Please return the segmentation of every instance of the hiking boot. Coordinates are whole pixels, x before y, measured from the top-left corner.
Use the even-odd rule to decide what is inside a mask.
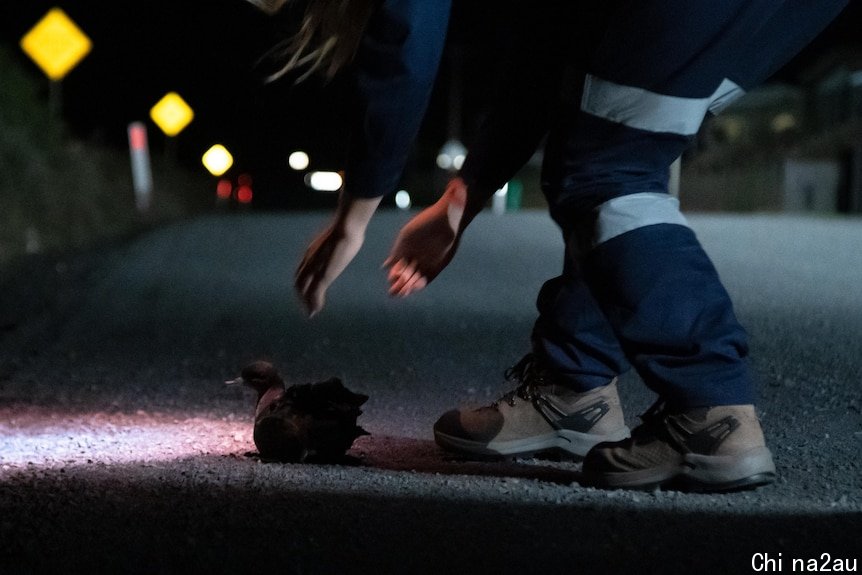
[[[673,412],[660,400],[642,416],[643,423],[634,429],[629,439],[596,445],[586,457],[583,466],[585,483],[601,488],[651,488],[663,485],[670,485],[693,491],[725,491],[751,488],[773,482],[776,474],[771,454],[765,443],[762,430],[752,405],[739,405],[698,408]]]
[[[445,449],[475,456],[526,456],[545,451],[556,451],[581,460],[594,445],[603,441],[616,441],[629,436],[629,430],[624,423],[615,379],[605,386],[585,392],[577,392],[555,383],[553,374],[541,366],[533,354],[528,354],[516,366],[506,371],[506,380],[518,380],[519,386],[491,405],[475,409],[452,410],[444,414],[433,426],[436,443]]]

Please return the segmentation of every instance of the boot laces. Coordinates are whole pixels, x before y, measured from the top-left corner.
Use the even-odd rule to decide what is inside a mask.
[[[517,364],[507,369],[504,374],[506,381],[515,381],[520,384],[513,390],[505,394],[493,404],[496,408],[503,400],[511,406],[515,405],[517,397],[529,402],[535,401],[541,395],[538,387],[549,383],[546,370],[540,364],[534,354],[528,353]]]

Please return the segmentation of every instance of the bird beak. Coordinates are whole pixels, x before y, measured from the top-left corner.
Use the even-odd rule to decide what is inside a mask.
[[[239,377],[233,380],[229,380],[225,381],[225,385],[240,385],[245,383],[244,379],[241,377]]]

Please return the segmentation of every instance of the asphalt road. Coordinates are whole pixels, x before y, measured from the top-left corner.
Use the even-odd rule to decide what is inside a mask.
[[[426,291],[411,300],[389,300],[380,266],[403,213],[379,213],[359,257],[330,292],[328,307],[315,320],[304,319],[290,288],[294,267],[311,235],[325,223],[325,214],[214,215],[165,227],[101,250],[61,258],[35,257],[4,273],[0,285],[0,572],[238,572],[270,570],[286,573],[385,572],[745,573],[829,566],[848,569],[862,558],[862,388],[862,219],[773,216],[691,216],[691,221],[736,300],[737,312],[751,334],[752,366],[760,382],[760,415],[780,473],[778,483],[752,492],[712,495],[665,492],[602,491],[579,486],[578,464],[551,461],[471,462],[448,458],[433,445],[430,427],[442,411],[463,403],[484,404],[508,389],[501,374],[527,351],[537,288],[561,266],[562,250],[556,229],[542,212],[480,217],[471,228],[455,261]],[[249,360],[272,359],[292,384],[340,376],[350,388],[371,396],[360,422],[373,435],[359,440],[343,465],[264,465],[251,454],[251,394],[221,385]],[[633,373],[620,386],[630,426],[653,399]]]

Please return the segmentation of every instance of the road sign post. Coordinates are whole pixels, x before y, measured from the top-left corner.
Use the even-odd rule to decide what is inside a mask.
[[[153,187],[153,181],[147,137],[146,126],[141,122],[134,122],[128,125],[128,134],[135,201],[138,212],[144,214],[150,210]]]
[[[174,143],[174,138],[194,119],[194,111],[177,92],[169,92],[158,101],[150,110],[150,116],[152,120],[162,131],[167,137],[165,148],[165,154],[171,161],[175,160],[176,149]]]
[[[88,36],[74,23],[64,11],[59,8],[53,8],[21,38],[20,47],[37,65],[46,75],[50,81],[49,100],[49,109],[54,117],[59,117],[62,108],[61,81],[92,49],[92,43]]]

